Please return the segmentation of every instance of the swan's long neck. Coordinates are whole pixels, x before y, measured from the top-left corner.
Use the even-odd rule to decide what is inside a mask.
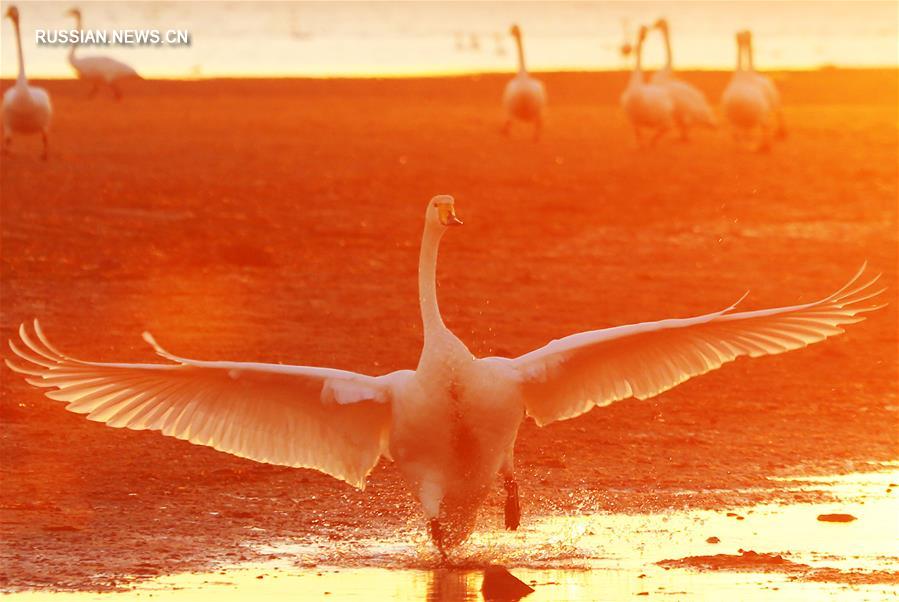
[[[635,50],[635,64],[631,76],[629,84],[632,87],[643,84],[642,69],[642,53],[643,41],[638,38],[637,44]]]
[[[666,63],[664,68],[669,71],[673,70],[672,63],[672,51],[671,47],[669,31],[667,27],[663,29],[664,40],[666,52]]]
[[[746,66],[748,71],[754,71],[754,60],[753,49],[751,41],[747,41],[745,45],[746,59]]]
[[[18,20],[13,20],[13,22],[15,33],[18,57],[18,70],[17,85],[27,85],[27,79],[25,69],[24,60],[21,41],[20,28]]]
[[[742,41],[738,41],[737,46],[737,58],[735,70],[736,73],[742,72],[744,70],[743,57],[744,49],[744,45]]]
[[[429,223],[425,228],[420,251],[419,274],[419,299],[424,331],[425,341],[437,334],[446,330],[438,307],[436,285],[436,267],[439,243],[443,233],[443,228]]]
[[[75,59],[75,51],[79,44],[80,34],[77,40],[71,44],[68,56],[69,63],[73,63]],[[76,29],[80,32],[82,28],[82,23],[81,16],[78,14],[74,15],[76,22]]]
[[[520,34],[515,36],[515,38],[517,49],[518,61],[519,69],[519,73],[525,73],[527,72],[522,40]]]

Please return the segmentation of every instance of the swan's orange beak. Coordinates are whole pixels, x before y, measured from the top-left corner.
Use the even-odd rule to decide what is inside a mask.
[[[438,207],[440,221],[443,226],[456,226],[461,225],[464,223],[455,215],[454,206],[450,204],[440,204]]]

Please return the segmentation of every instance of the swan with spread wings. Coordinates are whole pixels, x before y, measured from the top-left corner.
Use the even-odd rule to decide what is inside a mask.
[[[103,363],[78,360],[61,352],[49,342],[38,322],[19,327],[19,340],[9,344],[19,359],[6,363],[34,386],[48,388],[47,397],[67,403],[66,409],[113,427],[150,430],[260,462],[319,470],[360,488],[381,457],[391,458],[421,504],[432,539],[442,556],[472,532],[478,509],[499,474],[506,490],[505,527],[516,530],[520,521],[520,508],[513,468],[513,449],[520,425],[528,415],[542,426],[627,398],[647,399],[742,356],[757,357],[801,348],[842,332],[842,326],[863,320],[863,313],[877,309],[875,279],[860,281],[864,267],[848,284],[818,302],[738,313],[734,306],[692,318],[664,320],[572,334],[517,358],[477,357],[443,324],[436,297],[436,265],[439,242],[446,231],[460,224],[451,196],[440,195],[428,201],[419,265],[419,300],[424,329],[423,347],[417,368],[372,376],[331,368],[223,361],[202,361],[176,356],[161,348],[147,332],[143,337],[167,363]]]

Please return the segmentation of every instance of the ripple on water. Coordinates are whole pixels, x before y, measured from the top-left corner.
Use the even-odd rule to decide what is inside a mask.
[[[365,536],[353,541],[276,542],[252,548],[272,559],[264,563],[236,565],[214,573],[173,575],[132,584],[132,590],[102,595],[101,600],[146,600],[149,594],[176,601],[213,598],[218,602],[247,599],[284,600],[405,600],[460,601],[480,599],[481,569],[488,564],[504,564],[520,579],[536,588],[527,601],[551,600],[624,599],[639,595],[666,596],[670,599],[719,600],[728,597],[744,600],[894,600],[899,592],[899,491],[889,484],[899,482],[899,470],[889,465],[887,471],[826,477],[785,479],[794,489],[826,490],[833,501],[813,504],[767,504],[748,507],[628,515],[593,513],[532,518],[526,528],[514,533],[491,530],[479,532],[455,553],[450,565],[442,565],[422,530],[411,528],[377,537]],[[28,592],[10,596],[29,600],[96,599],[97,594]],[[849,513],[859,518],[849,523],[827,523],[816,520],[823,513]]]

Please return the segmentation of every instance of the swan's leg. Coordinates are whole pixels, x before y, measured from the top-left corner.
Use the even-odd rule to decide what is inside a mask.
[[[113,93],[113,95],[116,100],[121,100],[122,96],[121,91],[116,82],[112,81],[109,85]]]
[[[509,530],[516,530],[520,524],[521,515],[517,481],[515,480],[514,473],[513,448],[509,451],[501,469],[501,474],[503,478],[503,483],[506,494],[506,499],[504,509],[504,518],[505,528]]]
[[[776,113],[777,123],[776,137],[779,139],[783,139],[787,137],[787,132],[786,128],[782,109],[778,108]]]
[[[7,127],[3,131],[2,142],[0,145],[0,152],[5,155],[10,154],[10,149],[12,140]]]
[[[430,536],[441,557],[442,561],[446,562],[448,558],[444,542],[442,526],[438,518],[431,518],[428,523],[428,528]]]
[[[42,130],[42,134],[43,150],[41,158],[45,161],[48,160],[48,151],[49,143],[48,134],[47,130]]]
[[[443,496],[443,487],[434,481],[425,481],[421,483],[419,491],[419,498],[428,522],[428,530],[432,541],[437,548],[443,560],[446,561],[447,557],[444,540],[444,533],[439,517]]]
[[[667,128],[659,128],[655,133],[650,140],[649,145],[650,147],[654,147],[658,142],[667,132]]]
[[[93,85],[88,95],[88,98],[94,98],[97,94],[99,90],[100,85],[98,81],[94,81]]]

